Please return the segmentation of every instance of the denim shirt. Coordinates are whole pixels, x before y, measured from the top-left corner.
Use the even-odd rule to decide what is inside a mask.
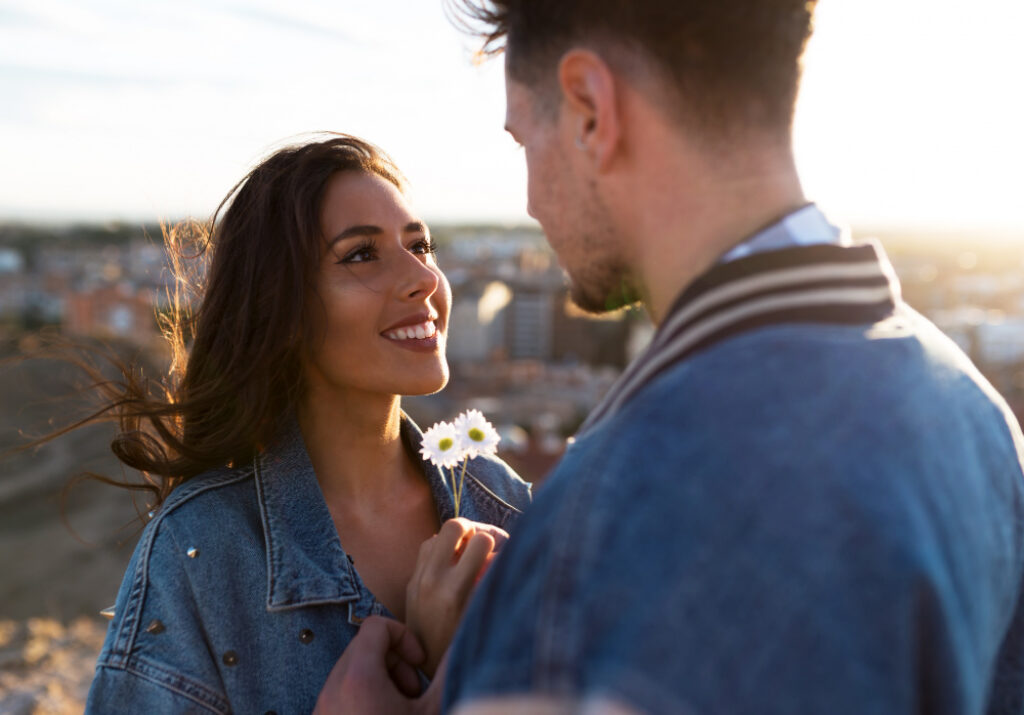
[[[143,532],[123,580],[87,703],[89,713],[310,713],[326,677],[364,619],[373,614],[391,615],[366,587],[339,540],[298,429],[293,421],[276,443],[245,468],[217,470],[192,479],[175,489]],[[530,500],[530,487],[499,459],[478,457],[468,464],[460,515],[509,530]],[[441,522],[455,515],[451,485],[430,462],[419,465],[429,484]],[[402,438],[409,452],[416,455],[422,433],[410,419],[402,417]]]

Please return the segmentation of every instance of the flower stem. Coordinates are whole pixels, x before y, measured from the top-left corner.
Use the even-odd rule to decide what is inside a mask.
[[[460,511],[460,494],[455,479],[455,468],[451,467],[451,481],[453,490],[454,512],[454,517],[458,519]]]
[[[464,459],[462,463],[462,467],[459,482],[458,489],[455,496],[455,503],[456,505],[455,512],[457,518],[459,514],[459,506],[462,496],[464,484],[464,479],[468,462],[468,459]],[[454,468],[453,470],[453,485],[454,483]]]

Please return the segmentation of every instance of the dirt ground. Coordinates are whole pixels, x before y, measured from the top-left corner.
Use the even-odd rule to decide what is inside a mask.
[[[96,658],[103,641],[106,626],[90,618],[82,617],[65,626],[53,619],[34,618],[21,621],[0,621],[0,712],[7,715],[76,714],[83,712]]]
[[[11,454],[8,450],[26,440],[22,432],[44,434],[52,417],[57,425],[74,414],[81,404],[53,398],[69,392],[73,378],[67,369],[53,363],[0,363],[0,713],[80,713],[107,625],[97,612],[112,604],[141,527],[131,495],[123,490],[86,482],[62,498],[62,490],[76,474],[88,469],[120,479],[121,473],[109,449],[111,429],[105,425],[80,431],[34,451]]]

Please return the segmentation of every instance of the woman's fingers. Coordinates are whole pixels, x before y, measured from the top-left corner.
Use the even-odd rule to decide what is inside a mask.
[[[486,558],[481,568],[476,577],[476,584],[480,581],[489,569],[494,559],[497,555],[497,551],[492,551]]]
[[[433,552],[432,565],[437,568],[448,566],[452,563],[452,555],[457,554],[461,547],[463,540],[474,533],[476,524],[464,518],[454,518],[445,522],[438,533],[436,542],[433,546]]]
[[[508,532],[501,528],[490,524],[475,522],[471,522],[475,533],[486,533],[492,536],[494,543],[493,550],[498,553],[501,549],[508,540],[509,536]]]
[[[438,534],[427,541],[421,546],[420,557],[414,570],[413,581],[417,582],[428,573],[439,576],[444,574],[450,569],[456,569],[455,578],[461,583],[468,579],[471,571],[474,581],[487,561],[488,555],[499,550],[508,539],[508,533],[499,527],[478,522],[473,522],[463,518],[446,520]],[[467,552],[471,544],[474,548],[467,561]]]
[[[467,542],[462,554],[454,568],[454,574],[460,608],[465,602],[472,588],[476,584],[477,577],[493,550],[495,542],[491,534],[483,532],[477,532],[470,537]]]
[[[422,669],[429,675],[433,674],[438,662],[447,649],[472,590],[493,554],[496,541],[504,542],[509,536],[499,528],[460,518],[446,521],[437,534],[422,544],[415,568],[406,590],[406,621],[424,645],[426,656]]]

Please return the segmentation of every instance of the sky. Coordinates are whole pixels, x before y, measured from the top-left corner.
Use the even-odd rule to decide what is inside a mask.
[[[503,131],[504,95],[501,61],[473,65],[474,42],[450,26],[437,0],[0,0],[0,218],[58,222],[84,220],[147,221],[209,215],[219,201],[258,159],[276,147],[316,130],[344,131],[371,140],[390,153],[409,179],[418,211],[430,221],[525,222],[525,167],[521,152]],[[820,0],[797,111],[795,145],[805,192],[838,219],[857,225],[1024,232],[1024,42],[1024,2],[1013,0]]]

